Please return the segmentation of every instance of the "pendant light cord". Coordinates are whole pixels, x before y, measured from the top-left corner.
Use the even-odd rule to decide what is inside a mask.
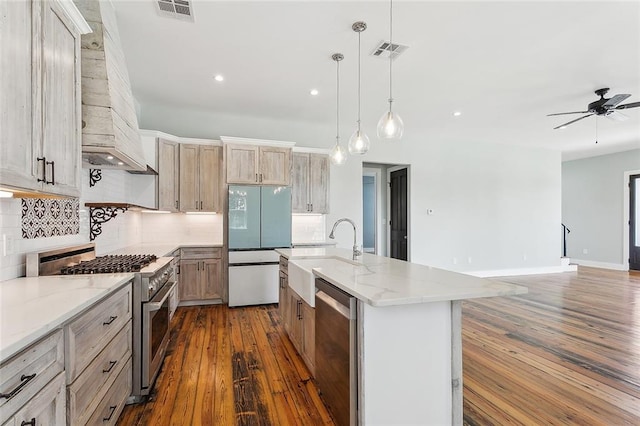
[[[337,86],[336,93],[336,124],[337,122],[336,129],[336,144],[339,144],[339,86],[340,88],[339,81],[339,65],[340,61],[336,60],[337,68],[336,74],[337,78],[336,79],[337,83],[336,88]]]
[[[358,34],[358,134],[360,134],[361,128],[361,91],[361,30]]]
[[[392,66],[393,44],[392,40],[393,22],[393,0],[390,0],[390,26],[389,49],[389,109],[391,113],[393,99],[392,94]]]

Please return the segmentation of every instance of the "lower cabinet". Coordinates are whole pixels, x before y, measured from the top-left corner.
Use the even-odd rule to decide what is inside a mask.
[[[222,249],[215,247],[207,247],[205,248],[185,248],[181,249],[180,262],[180,273],[179,298],[181,302],[222,300]]]
[[[286,331],[289,332],[289,321],[286,320],[289,316],[289,307],[288,280],[288,276],[287,259],[281,256],[280,260],[279,279],[279,302],[278,309],[281,321]]]
[[[285,328],[293,344],[305,362],[311,373],[315,376],[315,310],[300,297],[294,290],[287,286],[288,304],[285,320]]]
[[[40,391],[5,424],[14,426],[39,425],[64,425],[66,416],[65,395],[65,377],[62,372]]]

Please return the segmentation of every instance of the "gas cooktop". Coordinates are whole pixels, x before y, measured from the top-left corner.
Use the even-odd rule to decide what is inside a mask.
[[[138,272],[144,267],[157,260],[156,255],[108,255],[99,257],[61,268],[60,273],[64,275],[82,274],[117,273],[126,272]]]

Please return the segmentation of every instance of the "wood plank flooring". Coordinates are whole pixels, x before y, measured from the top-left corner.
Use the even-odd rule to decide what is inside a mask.
[[[528,286],[529,294],[516,297],[481,299],[463,303],[464,421],[465,425],[640,425],[640,274],[581,268],[577,273],[508,277],[500,280]],[[276,305],[229,309],[224,305],[178,308],[174,321],[170,347],[152,396],[147,403],[127,407],[119,419],[119,425],[333,425],[332,420],[319,398],[315,383],[281,327]]]
[[[506,298],[477,299],[463,304],[464,423],[468,425],[564,425],[569,424],[592,425],[640,425],[640,274],[602,270],[581,267],[577,273],[571,273],[502,278],[500,280],[528,286],[529,294]]]

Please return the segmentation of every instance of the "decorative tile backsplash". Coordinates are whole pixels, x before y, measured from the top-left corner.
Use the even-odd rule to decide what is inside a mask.
[[[22,199],[22,237],[27,239],[66,235],[79,234],[79,198],[57,199],[40,199],[30,198],[28,199]]]

